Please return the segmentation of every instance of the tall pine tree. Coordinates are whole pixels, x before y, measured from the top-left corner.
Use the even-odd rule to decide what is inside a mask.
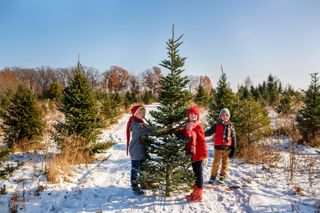
[[[82,137],[88,145],[95,142],[100,131],[98,129],[101,125],[101,120],[100,115],[98,112],[98,107],[96,98],[88,81],[85,77],[83,73],[83,69],[79,61],[77,65],[67,87],[63,90],[63,99],[61,104],[58,109],[65,114],[65,122],[59,122],[55,127],[57,131],[56,137],[55,137],[58,142],[63,142],[63,137],[74,135]]]
[[[203,86],[200,84],[199,84],[197,92],[194,98],[195,103],[200,106],[204,107],[208,105],[209,96],[207,92],[205,91]]]
[[[267,111],[265,107],[262,107],[260,103],[252,98],[248,98],[248,99],[240,101],[238,105],[235,109],[231,119],[234,124],[236,128],[237,140],[238,148],[241,153],[241,148],[245,146],[250,145],[257,142],[261,139],[266,136],[270,133],[270,119]]]
[[[297,116],[298,127],[302,135],[304,141],[308,144],[315,146],[320,146],[320,82],[319,78],[318,73],[312,73],[311,76],[311,83],[308,89],[305,93],[304,103],[305,105],[302,109],[298,111]]]
[[[226,73],[223,72],[223,69],[221,65],[221,76],[217,84],[217,88],[216,88],[214,93],[212,93],[212,96],[209,103],[209,107],[208,122],[212,124],[213,123],[219,119],[218,114],[219,116],[219,111],[223,108],[228,108],[232,113],[233,109],[233,106],[235,102],[235,98],[231,88],[229,82],[227,82],[227,78]]]
[[[19,145],[26,146],[42,136],[44,127],[44,122],[42,118],[42,114],[38,106],[37,106],[35,97],[29,89],[24,84],[20,84],[17,90],[9,103],[5,108],[1,115],[3,119],[3,123],[5,135],[5,140],[9,147],[11,147],[14,145]]]
[[[188,187],[192,184],[193,178],[193,173],[191,169],[191,163],[190,156],[185,155],[185,141],[177,137],[174,133],[178,127],[181,127],[185,120],[188,106],[188,102],[191,98],[186,86],[187,86],[188,81],[186,77],[181,75],[184,71],[183,67],[185,62],[186,58],[179,56],[179,49],[178,49],[183,42],[181,41],[182,35],[176,40],[173,27],[172,32],[172,37],[166,42],[168,51],[168,59],[163,60],[160,65],[169,70],[169,74],[167,76],[160,79],[161,90],[159,94],[159,100],[160,106],[157,107],[158,111],[151,111],[151,114],[156,124],[157,129],[165,128],[167,130],[155,138],[150,138],[146,140],[147,154],[147,159],[145,165],[145,172],[142,173],[141,178],[143,182],[146,182],[154,187],[164,189],[166,196],[170,196],[171,192]]]

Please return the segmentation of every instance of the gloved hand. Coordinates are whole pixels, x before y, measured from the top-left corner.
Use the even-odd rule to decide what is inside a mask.
[[[235,148],[231,148],[231,150],[228,156],[230,158],[232,158],[233,157],[235,152]]]

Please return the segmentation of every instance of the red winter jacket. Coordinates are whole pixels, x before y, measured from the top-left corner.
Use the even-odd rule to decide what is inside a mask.
[[[199,125],[198,125],[194,127],[193,130],[196,134],[196,151],[193,155],[192,153],[192,161],[200,161],[204,159],[202,158],[206,158],[208,157],[208,153],[206,143],[204,132],[203,128]],[[190,138],[190,140],[186,145],[186,149],[188,153],[188,150],[191,150],[192,140],[192,138]],[[188,136],[186,129],[184,129],[184,134],[187,138]]]

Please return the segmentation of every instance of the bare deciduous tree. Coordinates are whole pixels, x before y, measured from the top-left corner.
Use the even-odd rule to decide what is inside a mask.
[[[209,77],[205,75],[206,76],[201,76],[200,79],[200,83],[203,87],[206,93],[209,94],[210,94],[213,88],[212,83]]]
[[[152,70],[147,70],[142,74],[143,78],[143,85],[150,91],[154,94],[158,93],[160,88],[159,80],[162,75],[161,74],[161,69],[158,67],[154,66]]]
[[[110,69],[103,73],[104,88],[109,90],[111,92],[120,92],[127,88],[128,87],[128,83],[129,77],[128,71],[118,66],[112,66]]]

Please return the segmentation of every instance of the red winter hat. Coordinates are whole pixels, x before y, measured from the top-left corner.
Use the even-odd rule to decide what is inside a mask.
[[[144,106],[140,105],[136,105],[132,107],[131,110],[132,116],[136,116],[135,115],[140,109],[144,109]]]
[[[192,107],[187,111],[187,114],[188,118],[190,114],[193,113],[197,115],[197,120],[200,120],[200,108],[196,105]]]

